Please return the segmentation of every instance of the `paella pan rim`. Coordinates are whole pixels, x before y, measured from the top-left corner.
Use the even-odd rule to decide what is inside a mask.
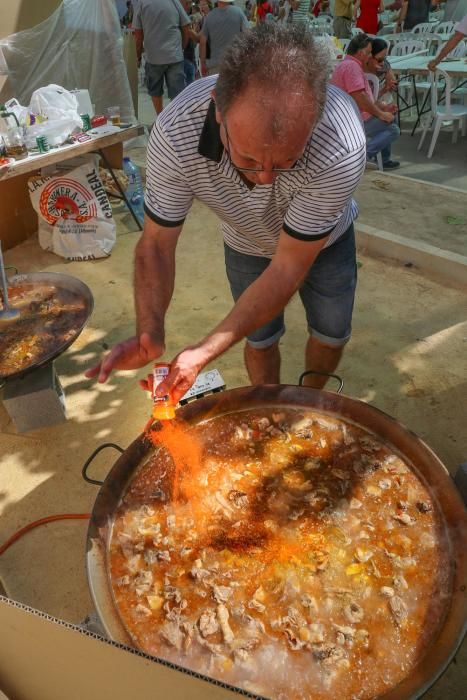
[[[335,418],[348,420],[371,432],[401,455],[422,479],[436,501],[443,516],[450,544],[453,564],[451,598],[445,614],[444,623],[437,637],[411,672],[397,685],[377,697],[381,700],[402,700],[419,698],[433,685],[447,668],[466,634],[467,624],[467,515],[464,505],[447,469],[429,447],[414,433],[388,414],[362,401],[330,392],[292,385],[263,385],[254,387],[241,387],[200,399],[179,409],[177,415],[188,422],[195,423],[234,411],[264,407],[306,408],[332,414]],[[107,551],[115,511],[138,465],[152,447],[143,434],[134,440],[114,464],[97,496],[92,512],[87,537],[86,563],[89,586],[96,609],[109,636],[122,643],[133,646],[115,606],[107,574]]]

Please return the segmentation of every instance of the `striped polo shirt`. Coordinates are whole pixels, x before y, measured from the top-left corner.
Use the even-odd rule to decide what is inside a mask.
[[[152,220],[166,228],[182,225],[195,197],[220,216],[225,243],[238,252],[272,258],[282,230],[296,239],[313,241],[329,236],[326,246],[331,245],[346,231],[357,215],[357,207],[352,195],[364,170],[366,154],[365,138],[359,117],[351,99],[336,87],[329,86],[324,114],[313,131],[303,155],[297,165],[306,164],[306,169],[279,175],[272,184],[248,187],[237,172],[222,144],[211,94],[218,76],[211,76],[194,82],[175,98],[159,117],[152,131],[148,145],[145,211]]]

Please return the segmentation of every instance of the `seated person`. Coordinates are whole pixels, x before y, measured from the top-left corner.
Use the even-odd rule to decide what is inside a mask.
[[[397,88],[397,80],[387,59],[388,49],[388,44],[384,39],[376,38],[371,39],[371,54],[367,64],[367,72],[375,74],[380,79],[380,87],[379,98],[386,94],[391,92]]]
[[[362,117],[364,129],[367,137],[367,156],[369,161],[375,161],[377,153],[382,152],[383,170],[391,170],[399,167],[401,163],[391,160],[391,144],[400,136],[400,130],[393,120],[397,107],[392,104],[385,104],[374,100],[372,89],[365,75],[371,55],[371,40],[365,33],[360,33],[352,38],[347,49],[347,54],[342,62],[335,67],[331,80],[332,83],[346,92],[355,100]]]

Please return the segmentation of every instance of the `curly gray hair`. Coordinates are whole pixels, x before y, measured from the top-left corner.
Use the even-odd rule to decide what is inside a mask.
[[[326,88],[329,72],[329,53],[313,37],[304,25],[283,26],[273,23],[264,22],[252,29],[237,35],[224,54],[220,64],[219,74],[215,90],[216,94],[216,106],[224,117],[233,102],[252,85],[259,85],[266,92],[273,92],[278,98],[278,112],[286,96],[287,91],[291,89],[304,91],[308,88],[313,105],[316,121],[321,116],[326,98]]]

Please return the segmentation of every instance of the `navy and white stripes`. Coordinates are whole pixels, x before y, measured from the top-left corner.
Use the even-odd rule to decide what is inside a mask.
[[[163,111],[152,131],[148,147],[147,187],[145,201],[146,212],[156,222],[165,226],[177,226],[183,222],[195,197],[216,212],[221,220],[224,239],[229,246],[242,253],[273,257],[281,229],[299,240],[317,240],[330,234],[327,246],[335,242],[346,230],[357,214],[357,207],[352,197],[365,167],[365,138],[359,117],[350,98],[336,87],[330,86],[323,116],[313,132],[302,160],[307,162],[307,170],[279,176],[271,185],[258,185],[249,190],[231,163],[228,154],[220,148],[217,158],[199,154],[200,138],[206,120],[216,76],[195,81]]]

